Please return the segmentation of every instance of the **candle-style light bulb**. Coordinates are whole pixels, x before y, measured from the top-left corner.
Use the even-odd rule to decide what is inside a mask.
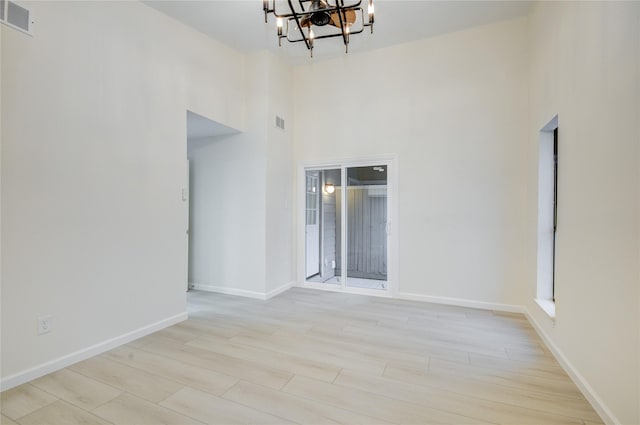
[[[345,50],[345,54],[348,53],[348,49],[349,39],[350,29],[349,25],[345,25],[344,30],[344,38]]]
[[[375,8],[374,7],[373,0],[369,0],[368,9],[368,11],[369,23],[373,23],[374,21]]]
[[[277,17],[277,33],[279,37],[281,37],[283,33],[283,19],[279,17],[278,19]]]

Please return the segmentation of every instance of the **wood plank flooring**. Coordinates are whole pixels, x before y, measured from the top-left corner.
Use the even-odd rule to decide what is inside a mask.
[[[190,316],[189,320],[3,393],[0,423],[57,425],[76,424],[151,425],[222,424],[559,424],[603,424],[600,418],[555,360],[523,316],[511,314],[415,302],[294,288],[268,301],[264,301],[196,291],[188,293]]]

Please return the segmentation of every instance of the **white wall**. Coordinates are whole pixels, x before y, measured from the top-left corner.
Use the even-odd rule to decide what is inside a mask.
[[[14,378],[26,370],[164,320],[183,317],[185,307],[186,269],[186,204],[181,199],[181,188],[186,185],[185,110],[197,110],[231,127],[245,128],[244,56],[193,31],[138,2],[30,2],[38,27],[32,38],[2,26],[2,259],[2,379]],[[53,332],[36,337],[36,317],[53,314]]]
[[[350,54],[344,58],[297,67],[294,71],[296,160],[325,160],[387,154],[398,154],[399,214],[392,229],[399,233],[399,293],[452,298],[502,304],[521,304],[525,288],[522,274],[525,261],[522,238],[525,224],[525,203],[528,82],[527,19],[519,19],[361,54]]]
[[[531,112],[528,160],[530,175],[528,195],[529,200],[528,265],[523,277],[527,279],[526,305],[530,313],[585,388],[610,423],[635,424],[640,423],[639,316],[639,180],[640,36],[640,4],[633,2],[542,2],[536,5],[530,17],[531,77]],[[556,327],[535,304],[535,231],[538,132],[557,113],[559,120],[559,199],[556,262]]]
[[[221,136],[207,140],[189,154],[191,173],[191,197],[190,250],[191,272],[190,281],[197,289],[218,290],[234,290],[237,294],[248,295],[264,293],[264,228],[265,224],[264,203],[264,184],[265,164],[264,157],[254,154],[261,151],[261,140],[242,135]]]
[[[1,262],[2,256],[2,185],[2,174],[1,170],[2,158],[2,139],[3,135],[2,124],[2,37],[3,32],[0,28],[0,318],[1,320],[2,308],[2,260]],[[0,375],[1,377],[2,345],[2,340],[0,334]],[[0,333],[2,330],[0,324]]]
[[[640,142],[640,107],[635,109],[637,114],[636,121],[638,128],[636,137]],[[640,266],[638,269],[638,289],[637,289],[639,316],[640,314]],[[638,368],[638,398],[637,405],[640,410],[640,365]],[[637,224],[638,237],[637,235],[638,244],[640,244],[640,213],[638,216],[638,226]],[[640,358],[640,326],[639,324],[638,329],[638,355]],[[637,194],[639,200],[640,198],[640,173],[638,173],[638,189]],[[637,46],[637,57],[640,58],[640,41]],[[640,149],[638,149],[638,162],[640,165]],[[638,251],[638,264],[640,264],[640,248]],[[640,417],[640,412],[638,414]]]
[[[264,177],[266,172],[265,155],[266,124],[264,114],[267,102],[266,78],[261,70],[259,54],[246,59],[247,71],[245,82],[248,95],[243,101],[247,102],[245,131],[239,135],[222,136],[198,143],[198,147],[188,153],[191,164],[191,232],[192,244],[190,254],[192,258],[191,279],[196,288],[218,290],[247,295],[264,293],[265,197]]]
[[[292,142],[290,129],[283,131],[275,127],[275,114],[284,117],[290,126],[291,106],[290,68],[270,53],[264,51],[248,56],[247,61],[247,130],[238,135],[224,136],[198,141],[190,152],[192,182],[191,189],[191,281],[196,288],[262,298],[292,281],[292,222],[291,218],[292,174]]]
[[[294,125],[292,84],[293,72],[291,67],[278,60],[272,55],[267,55],[268,83],[268,94],[269,102],[267,116],[267,142],[266,209],[266,292],[271,293],[293,282],[295,273],[294,268],[294,239],[293,206],[294,186],[293,135],[292,129]],[[285,118],[285,131],[275,126],[275,115]]]

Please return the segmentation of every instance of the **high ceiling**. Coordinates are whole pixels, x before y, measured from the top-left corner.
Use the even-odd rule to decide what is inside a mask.
[[[373,36],[367,31],[351,38],[349,54],[380,48],[456,31],[527,15],[533,1],[437,0],[375,0],[376,18]],[[269,23],[265,24],[261,0],[167,0],[149,0],[144,3],[188,25],[217,40],[243,52],[249,52],[267,49],[293,63],[302,63],[310,61],[308,52],[303,44],[284,41],[282,47],[278,47],[274,16],[270,15]],[[340,39],[317,40],[314,52],[314,61],[344,55],[344,48]]]

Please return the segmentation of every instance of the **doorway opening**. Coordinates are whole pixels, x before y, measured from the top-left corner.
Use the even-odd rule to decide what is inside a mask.
[[[187,257],[187,289],[203,289],[212,287],[220,268],[215,262],[222,258],[226,241],[225,233],[221,231],[221,224],[219,205],[225,201],[221,196],[220,182],[226,180],[221,167],[228,158],[221,157],[217,148],[222,141],[240,133],[239,131],[191,111],[186,111],[187,149],[186,173],[187,184],[183,194],[183,200],[187,205],[186,243]]]
[[[345,291],[384,294],[389,288],[390,231],[390,176],[391,160],[377,162],[339,164],[324,166],[308,166],[303,168],[304,192],[304,281],[306,286]]]

